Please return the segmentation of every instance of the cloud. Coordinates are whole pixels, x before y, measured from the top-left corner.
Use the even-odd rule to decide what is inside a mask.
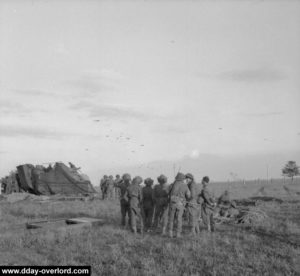
[[[100,117],[117,118],[121,118],[128,119],[128,118],[140,120],[144,121],[152,118],[150,117],[153,117],[145,113],[138,111],[132,109],[127,107],[109,106],[100,106],[100,108],[96,107],[92,108],[90,111],[90,116],[93,117]]]
[[[23,126],[2,125],[1,125],[0,126],[0,137],[11,137],[22,136],[36,138],[49,138],[56,139],[69,134],[61,132],[50,130],[46,128],[35,127]]]
[[[71,88],[77,90],[72,90],[72,94],[85,95],[92,95],[102,93],[111,92],[115,89],[113,85],[108,84],[101,82],[98,80],[90,79],[82,77],[82,78],[76,80],[72,80],[64,81],[63,84],[66,85]]]
[[[41,107],[37,104],[38,100],[36,102],[31,99],[30,100],[26,99],[21,99],[17,98],[14,100],[2,100],[0,103],[0,111],[4,120],[6,114],[7,115],[11,115],[19,117],[23,117],[32,116],[32,114],[37,113],[46,113],[46,110]]]
[[[284,113],[282,112],[254,112],[252,113],[241,113],[242,116],[251,117],[265,117],[276,116],[280,116]]]
[[[15,101],[14,102],[12,101],[4,100],[0,102],[0,112],[3,114],[14,114],[23,115],[32,112],[32,110],[24,105]]]
[[[126,79],[126,77],[120,73],[112,69],[106,68],[104,68],[100,70],[88,70],[83,73],[83,75],[85,78],[96,79],[104,81],[109,81],[118,82]]]
[[[152,118],[156,118],[158,116],[136,110],[133,106],[120,105],[106,104],[100,104],[92,102],[86,101],[80,101],[70,106],[69,107],[69,108],[77,110],[81,109],[86,111],[90,117],[95,118],[108,118],[129,119],[133,119],[140,120],[144,121],[149,120]]]
[[[153,130],[160,133],[164,133],[180,134],[185,134],[191,131],[191,129],[190,129],[184,125],[175,125],[171,117],[169,118],[161,118],[165,120],[161,120],[158,124],[153,127]]]
[[[286,75],[282,72],[273,69],[261,68],[260,69],[250,70],[252,69],[238,70],[233,70],[220,73],[217,77],[220,79],[241,82],[270,82],[279,81],[286,78]]]
[[[47,91],[46,91],[38,89],[21,89],[17,88],[19,89],[12,89],[10,90],[20,95],[25,96],[52,96],[55,94]]]
[[[76,79],[68,80],[62,82],[63,85],[71,88],[76,90],[72,90],[72,94],[76,93],[80,95],[91,95],[107,93],[117,92],[119,87],[120,82],[126,79],[121,74],[113,70],[104,69],[99,71],[97,70],[92,70],[84,71],[80,77]]]

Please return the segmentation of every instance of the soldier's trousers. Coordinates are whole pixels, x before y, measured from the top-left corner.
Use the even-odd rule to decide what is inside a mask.
[[[173,230],[175,215],[177,219],[177,236],[178,234],[180,235],[182,231],[182,220],[184,209],[184,205],[180,203],[175,203],[177,204],[171,203],[170,206],[169,224],[169,231],[172,232]]]
[[[107,195],[109,199],[114,199],[114,187],[108,187]]]
[[[207,228],[208,231],[210,232],[215,230],[215,226],[213,216],[213,210],[203,205],[202,204],[201,209],[202,220],[204,224]]]
[[[200,232],[199,227],[199,215],[201,211],[200,210],[200,206],[198,206],[194,204],[195,205],[189,205],[188,208],[190,216],[191,222],[191,227],[192,233],[198,233]]]
[[[147,228],[151,228],[152,224],[153,213],[154,209],[154,208],[149,206],[147,207],[143,207],[144,223],[145,227]]]
[[[140,208],[136,206],[131,206],[130,209],[130,213],[131,227],[134,233],[138,232],[137,231],[137,220],[141,221],[140,222],[140,227],[141,233],[143,232],[144,228],[143,217],[141,208]]]
[[[120,199],[121,215],[121,222],[122,226],[125,226],[126,224],[126,214],[128,217],[128,223],[130,226],[130,206],[128,202],[126,200],[122,199],[121,201]]]
[[[107,197],[107,189],[102,189],[102,199],[106,199]]]
[[[157,228],[160,222],[161,220],[162,222],[163,228],[166,228],[168,223],[169,207],[168,205],[164,204],[165,205],[157,204],[155,206],[154,222],[153,227],[156,228]]]

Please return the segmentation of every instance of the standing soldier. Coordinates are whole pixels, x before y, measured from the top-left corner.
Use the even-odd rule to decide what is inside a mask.
[[[208,232],[214,232],[215,228],[214,226],[213,213],[214,208],[216,205],[211,195],[208,190],[207,186],[209,182],[209,177],[205,176],[204,178],[203,176],[202,182],[203,188],[201,192],[201,197],[203,198],[203,202],[201,207],[201,211],[202,217],[203,222],[207,228]]]
[[[106,181],[108,180],[108,176],[106,175],[104,175],[100,182],[100,187],[102,194],[102,199],[105,199],[106,197],[106,191],[107,193],[106,189],[107,191],[106,186]]]
[[[159,223],[162,219],[163,228],[162,229],[162,235],[165,235],[168,221],[169,205],[169,187],[167,183],[167,178],[166,176],[162,174],[157,179],[159,183],[160,184],[158,184],[154,186],[153,195],[155,207],[155,212],[153,228],[157,229]]]
[[[107,195],[110,200],[114,199],[114,185],[115,187],[114,183],[115,185],[113,178],[113,177],[111,174],[106,182],[107,190]]]
[[[144,182],[146,186],[142,188],[142,192],[143,200],[142,205],[144,217],[144,224],[146,229],[148,230],[150,229],[152,225],[153,211],[154,207],[153,192],[152,186],[154,181],[150,178],[146,178]]]
[[[6,178],[2,178],[1,191],[1,193],[6,194],[7,193],[8,181],[8,176],[4,177]]]
[[[127,189],[129,186],[131,181],[131,177],[129,173],[128,175],[127,173],[122,176],[122,181],[117,184],[117,186],[120,190],[120,198],[121,216],[121,224],[122,226],[126,226],[126,214],[128,217],[128,225],[130,225],[130,208],[128,198],[126,197],[126,193]]]
[[[199,226],[199,215],[201,206],[198,204],[197,200],[200,194],[200,190],[197,184],[194,180],[194,176],[190,173],[189,172],[186,176],[187,181],[187,185],[191,193],[191,196],[187,204],[188,208],[188,213],[191,219],[192,228],[191,231],[192,235],[196,235],[196,233],[200,233]]]
[[[114,182],[114,188],[115,198],[119,197],[120,195],[118,186],[122,181],[122,179],[121,179],[119,174],[117,174]]]
[[[127,188],[127,190],[126,194],[129,200],[130,207],[130,211],[131,227],[134,234],[138,233],[137,232],[136,220],[139,219],[140,221],[140,230],[142,234],[143,232],[143,219],[141,207],[143,200],[142,190],[140,185],[143,181],[143,180],[140,176],[136,176],[132,181],[131,185]]]
[[[182,227],[182,218],[186,201],[190,198],[190,194],[191,194],[188,187],[185,182],[186,178],[184,174],[182,173],[178,173],[172,186],[170,192],[170,207],[169,228],[170,226],[169,233],[170,237],[173,237],[173,229],[174,219],[176,215],[177,221],[177,233],[176,237],[178,238],[181,237]]]

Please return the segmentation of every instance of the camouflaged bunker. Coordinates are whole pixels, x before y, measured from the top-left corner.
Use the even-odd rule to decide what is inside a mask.
[[[96,192],[91,183],[88,176],[79,172],[80,168],[76,168],[71,162],[69,167],[61,162],[57,162],[52,166],[50,165],[46,168],[40,165],[34,166],[31,164],[26,164],[17,166],[17,172],[19,180],[20,189],[26,192],[32,193],[38,195],[52,195],[56,194],[71,195],[88,195]]]

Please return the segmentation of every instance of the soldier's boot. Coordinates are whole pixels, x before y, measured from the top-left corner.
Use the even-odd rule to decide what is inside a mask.
[[[166,235],[166,227],[163,227],[162,230],[162,234],[163,236]]]
[[[173,238],[173,231],[171,229],[169,232],[169,237],[172,238]]]
[[[134,235],[135,234],[137,233],[137,228],[136,227],[132,227],[132,231]]]

